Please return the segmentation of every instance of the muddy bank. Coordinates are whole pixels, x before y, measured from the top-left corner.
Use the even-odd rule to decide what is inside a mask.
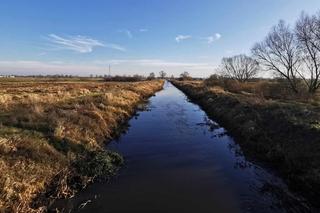
[[[1,127],[0,134],[0,168],[2,172],[0,176],[0,212],[12,212],[45,211],[51,200],[58,198],[66,198],[71,196],[77,191],[97,179],[105,179],[117,172],[118,168],[122,163],[122,157],[116,153],[104,149],[105,143],[117,136],[122,128],[133,114],[141,102],[146,100],[157,91],[162,90],[163,81],[151,81],[132,83],[74,82],[16,82],[0,84],[0,123]]]
[[[230,133],[236,137],[245,153],[249,156],[253,156],[275,168],[285,179],[291,188],[300,192],[310,199],[313,204],[319,205],[320,191],[320,124],[319,107],[310,106],[305,104],[279,102],[264,100],[246,95],[229,93],[218,88],[206,87],[200,82],[187,82],[173,81],[172,83],[186,94],[193,101],[197,103],[213,118],[223,125]]]

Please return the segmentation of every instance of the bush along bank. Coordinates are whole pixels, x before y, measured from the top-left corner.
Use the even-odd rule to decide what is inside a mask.
[[[129,83],[73,82],[18,82],[0,83],[0,207],[0,212],[39,212],[46,211],[46,206],[50,205],[50,201],[59,198],[68,198],[94,180],[106,179],[116,173],[123,160],[120,155],[105,149],[105,142],[111,140],[119,134],[121,129],[135,112],[139,104],[158,91],[162,89],[163,81],[149,81]]]
[[[193,101],[198,104],[214,119],[220,123],[233,135],[237,138],[237,142],[241,145],[242,149],[246,154],[269,164],[279,172],[284,178],[292,189],[302,193],[315,205],[319,206],[320,194],[320,111],[319,107],[314,106],[301,103],[273,101],[250,96],[251,95],[237,94],[226,92],[218,87],[207,87],[201,82],[195,82],[171,81],[175,86],[181,90]]]

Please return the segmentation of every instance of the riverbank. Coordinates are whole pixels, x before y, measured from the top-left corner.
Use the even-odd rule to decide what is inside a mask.
[[[172,81],[173,84],[180,89],[193,101],[197,103],[213,118],[222,124],[231,134],[235,136],[245,153],[271,165],[274,168],[283,176],[288,183],[290,187],[302,193],[309,198],[312,203],[316,205],[319,200],[320,178],[320,174],[319,170],[320,166],[320,110],[318,106],[314,106],[303,103],[285,102],[268,100],[252,96],[248,94],[238,94],[227,92],[218,87],[207,87],[200,81]]]
[[[9,82],[0,82],[0,89],[0,167],[1,171],[0,178],[0,211],[11,212],[42,211],[51,199],[69,197],[95,179],[100,178],[106,178],[115,173],[122,162],[122,157],[116,153],[104,149],[105,142],[110,140],[119,134],[123,126],[134,113],[139,104],[161,89],[164,81],[149,81],[130,83],[110,83],[90,81],[70,81],[65,82],[53,81],[15,81]]]

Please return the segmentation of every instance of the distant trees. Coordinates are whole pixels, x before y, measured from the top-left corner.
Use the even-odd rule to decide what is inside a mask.
[[[180,77],[181,79],[185,80],[190,78],[190,74],[186,71],[182,73],[181,72]]]
[[[232,78],[241,82],[244,82],[256,76],[258,72],[259,68],[259,63],[254,59],[250,57],[243,54],[239,54],[241,55],[237,55],[230,57],[226,57],[222,59],[220,70],[222,75],[229,78]]]
[[[155,73],[153,72],[151,72],[148,77],[148,78],[146,79],[151,80],[155,79]]]
[[[159,74],[160,78],[164,79],[166,76],[167,75],[166,72],[162,71],[160,71]]]
[[[136,74],[132,76],[125,76],[127,75],[119,76],[121,75],[111,76],[107,76],[105,79],[105,81],[109,81],[122,82],[135,82],[147,80],[145,79],[147,78],[141,75]]]

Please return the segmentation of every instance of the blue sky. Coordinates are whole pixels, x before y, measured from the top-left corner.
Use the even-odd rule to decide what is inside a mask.
[[[111,64],[113,74],[146,74],[163,70],[170,74],[178,75],[184,71],[188,71],[191,75],[202,77],[212,74],[222,57],[242,53],[250,54],[250,49],[254,43],[263,39],[271,27],[281,19],[293,24],[302,11],[312,14],[320,11],[320,0],[314,0],[169,0],[58,0],[2,0],[0,6],[0,74],[72,74],[76,75],[107,74],[107,66]]]

